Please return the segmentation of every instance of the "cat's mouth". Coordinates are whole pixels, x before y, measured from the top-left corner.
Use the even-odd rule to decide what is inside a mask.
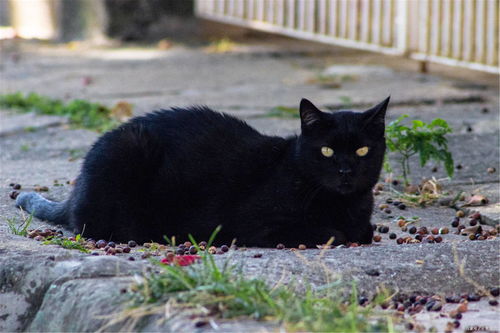
[[[339,192],[343,194],[349,193],[353,191],[354,187],[353,188],[353,183],[351,182],[346,181],[342,181],[338,187],[337,187]]]

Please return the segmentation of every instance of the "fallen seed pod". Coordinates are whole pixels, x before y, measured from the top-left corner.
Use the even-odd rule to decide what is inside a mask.
[[[467,302],[466,302],[459,304],[456,309],[459,313],[463,313],[467,312],[468,308]]]
[[[439,230],[439,234],[447,234],[449,233],[449,229],[446,227],[441,228]]]

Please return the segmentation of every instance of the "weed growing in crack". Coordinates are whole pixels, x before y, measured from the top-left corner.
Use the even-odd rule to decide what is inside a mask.
[[[73,100],[66,103],[61,100],[51,98],[34,93],[30,93],[25,96],[22,93],[18,92],[16,93],[0,95],[0,107],[20,110],[23,112],[34,112],[39,114],[65,116],[68,116],[71,124],[75,126],[94,130],[100,132],[104,132],[118,126],[119,121],[113,118],[111,109],[101,104],[78,99]]]
[[[41,243],[44,245],[58,245],[66,249],[71,249],[78,250],[82,252],[87,253],[89,252],[89,250],[85,248],[85,242],[83,237],[79,234],[75,236],[75,240],[71,240],[66,238],[60,237],[53,237],[46,240]]]
[[[10,218],[7,219],[7,223],[9,228],[9,230],[12,234],[20,236],[27,237],[28,233],[28,229],[30,226],[32,222],[33,218],[33,213],[26,217],[23,213],[23,215],[21,223],[18,223],[17,219],[16,217]]]
[[[314,287],[308,284],[292,282],[286,285],[279,282],[273,286],[261,279],[247,277],[241,265],[231,264],[231,257],[221,263],[216,263],[213,255],[200,250],[192,236],[190,241],[198,248],[201,258],[199,262],[190,266],[166,265],[158,264],[159,271],[145,277],[131,288],[135,309],[130,309],[129,315],[141,313],[150,315],[156,311],[160,314],[166,313],[165,308],[173,308],[167,320],[180,313],[192,312],[194,317],[237,318],[247,317],[256,320],[270,321],[281,324],[288,330],[307,331],[341,331],[345,332],[392,331],[392,325],[386,315],[376,314],[374,307],[383,301],[377,297],[369,305],[359,306],[357,291],[354,285],[348,298],[344,296],[346,289],[339,279],[319,287]],[[127,318],[118,314],[111,325]],[[213,242],[214,234],[209,242]]]

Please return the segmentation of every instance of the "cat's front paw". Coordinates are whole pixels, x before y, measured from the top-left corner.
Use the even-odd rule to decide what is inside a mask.
[[[357,230],[352,230],[347,232],[347,237],[349,242],[355,242],[361,244],[370,244],[372,243],[373,235],[373,228],[370,223],[368,226],[365,226],[361,228],[359,226],[355,229]]]

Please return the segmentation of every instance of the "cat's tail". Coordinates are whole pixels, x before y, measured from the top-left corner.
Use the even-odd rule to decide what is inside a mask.
[[[46,199],[39,194],[35,192],[22,192],[17,196],[16,201],[16,205],[20,207],[29,213],[42,220],[45,220],[57,224],[68,224],[67,213],[67,208],[66,202],[58,202],[50,201]]]

